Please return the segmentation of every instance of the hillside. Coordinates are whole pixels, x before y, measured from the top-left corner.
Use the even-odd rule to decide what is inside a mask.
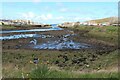
[[[113,23],[118,23],[118,18],[116,17],[111,17],[107,18],[99,19],[87,21],[85,22],[89,22],[102,23],[106,22]]]

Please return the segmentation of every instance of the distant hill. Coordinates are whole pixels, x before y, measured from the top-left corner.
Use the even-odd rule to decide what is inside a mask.
[[[89,22],[100,23],[109,22],[110,24],[117,23],[118,23],[118,17],[108,17],[110,18],[106,18],[94,20],[87,21],[85,22]]]

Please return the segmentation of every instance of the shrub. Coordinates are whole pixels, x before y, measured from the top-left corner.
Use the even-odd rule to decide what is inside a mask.
[[[50,74],[49,69],[47,65],[41,65],[36,67],[38,68],[34,70],[30,73],[30,78],[45,78]]]

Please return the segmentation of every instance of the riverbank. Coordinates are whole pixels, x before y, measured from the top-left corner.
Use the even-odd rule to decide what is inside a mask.
[[[108,42],[109,44],[113,43],[111,44],[117,45],[118,43],[118,31],[119,29],[118,28],[120,27],[116,26],[105,26],[101,27],[97,26],[79,26],[75,27],[70,27],[65,29],[69,29],[73,30],[80,35],[84,37],[90,38],[103,41]]]
[[[6,30],[22,30],[35,29],[47,29],[52,27],[49,25],[42,26],[40,25],[23,25],[19,26],[9,25],[2,25],[1,28],[3,31]]]
[[[111,77],[115,78],[117,77],[118,67],[118,50],[116,41],[112,40],[114,39],[117,40],[115,36],[117,36],[116,31],[116,30],[111,32],[111,34],[115,35],[113,36],[107,35],[107,37],[105,40],[104,37],[105,35],[101,37],[99,35],[100,33],[100,35],[104,33],[108,34],[109,32],[106,31],[102,32],[104,31],[100,32],[105,28],[98,28],[102,30],[99,31],[99,30],[96,31],[96,27],[92,28],[91,27],[87,27],[83,28],[84,27],[79,27],[77,28],[69,28],[62,30],[58,31],[36,32],[38,34],[42,34],[46,35],[48,34],[54,36],[54,38],[44,38],[46,39],[39,38],[37,39],[39,43],[42,43],[46,41],[56,40],[61,39],[62,36],[68,34],[77,34],[74,36],[70,36],[69,39],[77,42],[89,44],[92,47],[85,49],[73,50],[68,49],[62,50],[44,50],[34,49],[26,47],[26,45],[28,45],[30,41],[34,39],[34,38],[21,39],[11,40],[2,41],[3,57],[2,56],[3,66],[3,76],[7,78],[12,77],[18,77],[20,78],[22,73],[25,75],[29,74],[30,75],[35,72],[32,70],[36,69],[36,67],[33,61],[34,58],[37,57],[39,59],[38,66],[45,64],[46,65],[52,70],[57,70],[59,74],[63,75],[65,70],[65,72],[75,71],[76,74],[77,72],[77,76],[75,75],[72,76],[75,77],[83,77],[82,74],[90,74],[88,75],[86,75],[85,78],[92,78],[92,77],[102,78],[107,77],[107,78]],[[108,74],[112,74],[114,75],[106,76],[107,75],[102,76],[98,76],[93,74],[93,76],[92,75],[89,77],[89,75],[93,72],[98,74],[99,75],[99,71],[107,72]],[[90,33],[94,30],[97,32],[93,32],[95,35],[96,33],[99,38],[98,38],[92,35],[94,37],[91,37]],[[7,35],[11,35],[20,34],[18,33],[11,33],[9,34],[3,34],[4,36]],[[73,74],[67,73],[69,74],[65,74],[66,75],[62,77],[69,77],[71,76],[67,76]],[[45,75],[43,74],[37,74],[40,75]],[[58,74],[58,78],[59,77],[58,73],[56,76],[56,78]],[[34,75],[30,77],[37,76],[35,75]],[[53,75],[49,77],[54,77]],[[28,34],[30,33],[26,33],[24,34]],[[113,39],[109,38],[112,37]],[[109,71],[112,70],[111,72]]]

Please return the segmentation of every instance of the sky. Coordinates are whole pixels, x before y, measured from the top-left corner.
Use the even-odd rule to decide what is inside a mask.
[[[0,2],[119,2],[119,0],[0,0]]]
[[[72,22],[80,21],[81,22],[89,20],[100,19],[100,18],[113,17],[118,15],[118,3],[116,2],[38,2],[37,0],[33,2],[3,2],[2,5],[2,9],[0,13],[2,13],[2,17],[1,15],[0,18],[5,19],[20,19],[31,20],[35,22],[44,23],[48,23],[52,24],[55,23]]]

